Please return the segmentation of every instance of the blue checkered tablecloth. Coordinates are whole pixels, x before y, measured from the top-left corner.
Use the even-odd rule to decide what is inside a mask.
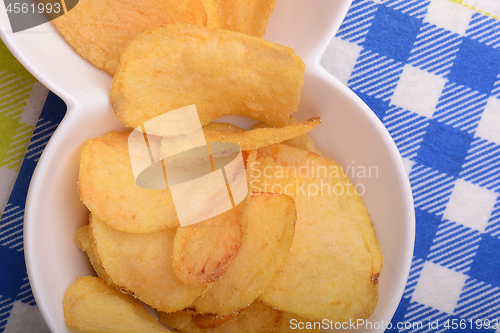
[[[500,1],[398,0],[355,0],[338,32],[322,60],[324,66],[346,84],[368,104],[387,128],[405,161],[414,197],[416,220],[416,242],[411,272],[402,300],[392,321],[394,328],[388,331],[412,332],[441,331],[483,332],[500,332],[500,295],[500,20]],[[408,323],[402,329],[397,328],[397,323]],[[481,4],[491,12],[474,7]],[[419,322],[424,323],[422,327],[410,325]]]
[[[387,332],[500,332],[500,299],[500,0],[355,0],[336,36],[331,42],[322,60],[324,67],[348,86],[368,104],[386,127],[396,143],[404,159],[414,196],[416,219],[416,241],[412,267],[405,292]],[[0,332],[47,332],[30,290],[23,257],[22,230],[25,197],[33,170],[44,147],[66,110],[64,103],[50,92],[35,128],[16,181],[0,220]]]

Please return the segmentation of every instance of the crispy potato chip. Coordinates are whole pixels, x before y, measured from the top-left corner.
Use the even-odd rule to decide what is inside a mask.
[[[315,117],[303,122],[296,122],[293,124],[278,128],[271,128],[267,127],[257,128],[248,131],[231,124],[212,122],[203,127],[203,132],[207,142],[230,142],[238,145],[243,150],[253,150],[270,145],[293,139],[304,135],[321,123],[319,117]],[[160,156],[167,156],[172,148],[171,139],[168,137],[164,137],[161,142],[160,149]]]
[[[288,258],[281,271],[268,288],[259,298],[265,303],[277,309],[298,314],[313,320],[328,319],[341,322],[369,317],[377,304],[378,288],[377,283],[382,264],[382,255],[370,218],[357,192],[339,165],[325,158],[309,152],[283,144],[260,148],[253,170],[248,174],[253,191],[284,193],[294,197],[297,208],[297,218],[295,234]]]
[[[252,1],[244,0],[204,0],[205,8],[207,12],[208,19],[207,26],[213,28],[218,28],[231,30],[244,33],[252,36],[263,37],[265,33],[268,22],[276,4],[276,0],[256,0]]]
[[[261,194],[253,194],[244,212],[242,223],[244,234],[243,244],[238,255],[223,275],[199,298],[192,305],[198,313],[223,315],[229,315],[251,304],[266,288],[272,281],[287,259],[294,233],[294,225],[296,217],[295,206],[293,199],[285,195]]]
[[[237,311],[236,313],[226,316],[209,315],[193,313],[195,314],[192,315],[192,319],[198,328],[205,329],[213,328],[221,326],[230,321],[234,319],[238,316],[238,315]]]
[[[242,150],[252,150],[296,138],[305,134],[315,128],[321,122],[319,118],[315,117],[306,121],[298,123],[291,124],[284,127],[276,128],[257,128],[247,131],[236,131],[216,130],[212,128],[216,126],[206,126],[203,129],[207,142],[231,142],[240,146]]]
[[[273,309],[263,304],[259,301],[255,301],[254,303],[239,312],[236,316],[232,316],[221,325],[205,329],[198,327],[196,323],[200,321],[200,317],[195,321],[192,314],[184,312],[165,313],[159,312],[160,322],[169,327],[173,328],[182,333],[267,333],[274,332],[275,327],[281,316],[281,312]]]
[[[220,23],[218,12],[218,8],[216,0],[199,0],[203,3],[204,7],[207,17],[207,22],[206,26],[213,29],[219,29],[221,28]]]
[[[319,155],[323,155],[316,147],[312,139],[307,132],[301,135],[284,141],[283,143],[299,148],[313,152]],[[272,126],[270,126],[264,123],[258,123],[251,128],[253,129],[264,128],[268,128]],[[289,125],[291,125],[299,123],[295,118],[291,117],[290,116]]]
[[[292,49],[269,42],[263,39],[227,30],[177,24],[173,24],[160,28],[148,29],[133,40],[122,56],[119,68],[114,78],[111,91],[111,102],[117,115],[127,126],[135,128],[158,115],[195,103],[202,126],[222,116],[236,114],[254,118],[278,127],[286,125],[291,112],[297,111],[304,74],[304,64]]]
[[[233,124],[220,122],[210,122],[202,128],[205,134],[208,131],[213,132],[222,131],[220,132],[225,132],[242,133],[246,131],[246,130],[237,126]]]
[[[169,312],[180,310],[188,306],[202,293],[205,288],[186,285],[177,278],[172,268],[172,262],[173,242],[176,231],[175,227],[149,233],[128,233],[116,230],[93,216],[90,225],[91,238],[95,241],[96,251],[104,269],[114,283],[122,290],[132,295],[147,304],[159,310]]]
[[[128,232],[149,232],[169,227],[175,227],[179,225],[173,201],[169,190],[155,190],[142,188],[136,185],[132,171],[128,147],[128,133],[110,132],[99,138],[89,140],[82,149],[80,165],[78,187],[81,200],[98,219],[107,223],[115,229]]]
[[[149,332],[167,333],[169,331],[156,320],[143,306],[138,303],[130,296],[122,293],[117,289],[106,284],[102,279],[88,276],[78,279],[68,290],[65,295],[63,302],[64,315],[67,324],[71,327],[85,332],[116,333]]]
[[[224,213],[197,224],[182,227],[178,227],[174,239],[173,248],[172,263],[173,269],[177,277],[186,284],[202,286],[214,281],[224,274],[231,263],[238,253],[241,245],[242,237],[242,233],[240,221],[245,201],[242,201],[239,205]]]
[[[108,285],[113,285],[113,282],[105,271],[95,251],[95,244],[91,238],[90,231],[90,227],[88,224],[81,227],[76,230],[74,240],[77,245],[80,249],[86,253],[93,268],[97,275],[103,279]]]
[[[202,25],[206,24],[207,15],[201,0],[162,0],[158,1],[148,0],[132,1],[128,0],[114,1],[88,0],[80,0],[77,6],[67,13],[54,20],[56,27],[68,42],[77,52],[96,66],[114,74],[119,64],[120,57],[126,47],[137,34],[150,27],[157,27],[176,22]]]
[[[305,318],[295,314],[287,312],[282,312],[280,319],[277,324],[274,333],[291,333],[295,332],[310,333],[317,333],[321,327],[320,322],[311,321]]]

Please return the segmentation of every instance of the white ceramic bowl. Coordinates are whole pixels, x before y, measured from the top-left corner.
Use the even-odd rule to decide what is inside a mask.
[[[76,54],[49,23],[18,33],[12,34],[4,7],[0,5],[0,25],[3,41],[22,64],[41,82],[64,100],[69,108],[66,115],[44,151],[34,174],[27,200],[24,231],[24,242],[26,261],[31,286],[39,308],[52,332],[73,332],[64,323],[62,304],[63,295],[76,278],[92,272],[85,255],[73,243],[74,230],[87,221],[87,211],[77,196],[77,179],[80,148],[87,139],[102,135],[111,130],[119,130],[124,128],[111,109],[109,101],[111,78],[107,73],[96,68]],[[380,278],[380,296],[377,308],[369,320],[377,326],[390,321],[399,303],[408,276],[413,250],[415,228],[413,202],[408,179],[399,153],[389,134],[376,116],[355,94],[326,72],[320,65],[321,56],[339,26],[350,5],[350,0],[289,0],[277,2],[265,39],[294,48],[306,64],[306,72],[298,118],[303,119],[313,116],[321,116],[323,123],[311,133],[319,149],[350,171],[372,168],[373,172],[371,176],[347,172],[364,193],[362,197],[372,218],[384,257],[383,269]],[[382,332],[382,327],[359,331]]]

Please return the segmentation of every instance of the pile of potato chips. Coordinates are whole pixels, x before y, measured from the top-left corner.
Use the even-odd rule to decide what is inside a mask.
[[[184,332],[292,332],[291,323],[307,332],[317,332],[322,320],[337,322],[369,318],[375,307],[378,297],[378,278],[382,264],[382,254],[368,213],[355,189],[339,165],[322,156],[307,133],[321,123],[318,117],[300,123],[290,116],[298,108],[305,66],[292,49],[262,39],[275,4],[274,0],[211,0],[113,1],[81,0],[77,7],[55,21],[57,28],[75,49],[94,64],[114,75],[111,91],[111,103],[118,117],[129,127],[135,128],[166,112],[194,104],[207,142],[229,142],[239,145],[243,154],[249,190],[245,200],[224,213],[192,225],[181,227],[170,189],[148,189],[137,186],[132,169],[128,132],[111,132],[85,143],[81,155],[78,187],[80,198],[90,211],[89,223],[76,230],[75,242],[87,255],[98,277],[80,277],[67,291],[63,304],[67,325],[86,332],[169,332],[165,326]],[[230,124],[211,121],[225,115],[242,115],[261,121],[249,131]],[[162,150],[162,128],[148,134],[150,149]],[[151,307],[149,313],[141,303]]]

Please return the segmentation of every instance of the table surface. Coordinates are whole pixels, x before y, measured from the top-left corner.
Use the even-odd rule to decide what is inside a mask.
[[[413,191],[416,219],[416,242],[411,271],[401,302],[387,332],[463,331],[468,332],[500,332],[500,192],[500,0],[355,0],[338,32],[323,57],[322,65],[364,100],[387,128],[403,157]],[[0,255],[3,268],[0,272],[0,332],[48,332],[32,295],[24,263],[22,232],[25,199],[32,173],[44,147],[66,112],[66,105],[26,71],[0,41],[0,213]]]

